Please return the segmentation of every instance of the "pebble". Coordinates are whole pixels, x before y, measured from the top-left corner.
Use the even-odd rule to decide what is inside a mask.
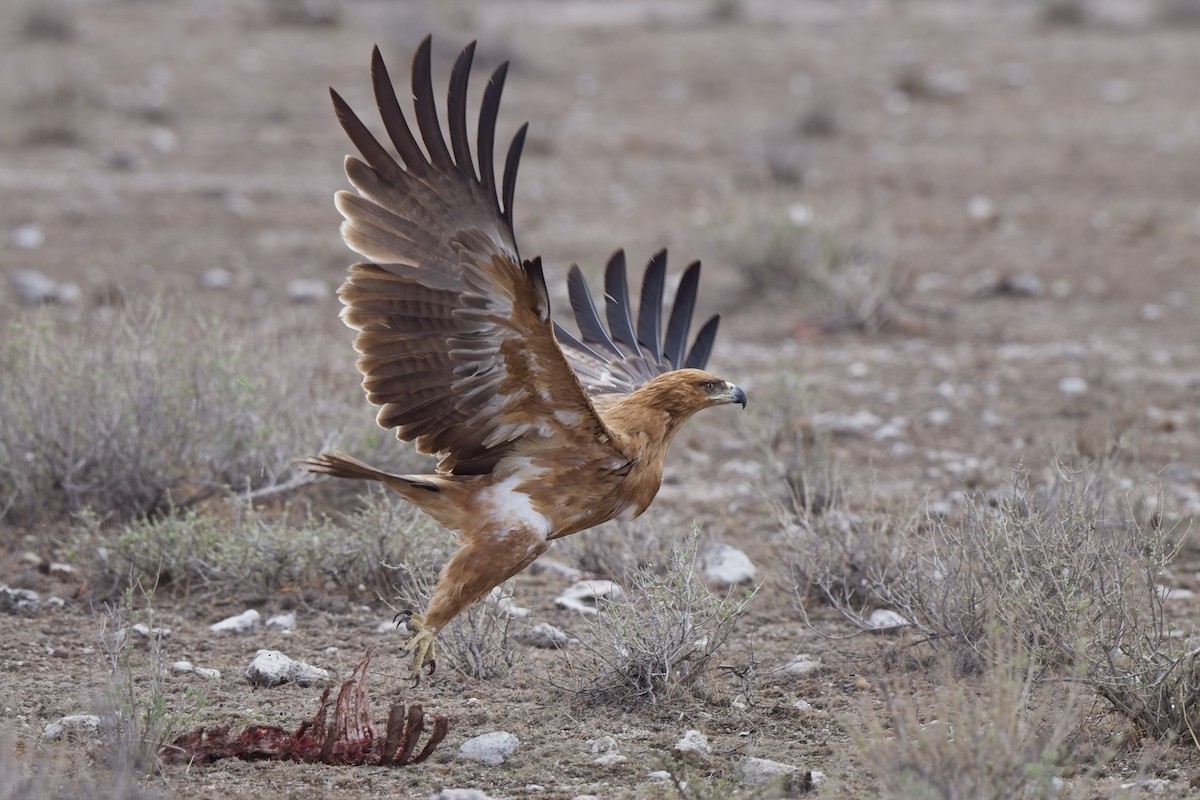
[[[100,717],[96,715],[77,714],[65,716],[45,726],[42,736],[47,740],[55,740],[72,735],[78,735],[95,736],[99,734],[101,723]]]
[[[492,590],[489,597],[498,610],[510,618],[521,619],[528,617],[531,613],[529,609],[517,605],[513,602],[511,593],[506,593],[503,586],[496,586]]]
[[[583,577],[583,572],[562,562],[552,558],[543,557],[536,560],[529,569],[531,574],[537,574],[546,573],[559,575],[573,581],[580,581]]]
[[[59,283],[35,270],[15,270],[10,277],[10,282],[20,303],[29,306],[52,304],[70,304],[79,302],[82,298],[82,291],[77,284],[67,282]]]
[[[41,602],[39,594],[33,590],[25,589],[11,588],[6,585],[0,584],[0,611],[11,614],[32,614],[40,610]]]
[[[294,612],[287,612],[281,614],[275,615],[269,618],[266,623],[267,629],[274,629],[288,632],[294,629],[296,622],[296,616]]]
[[[518,634],[518,638],[522,643],[535,647],[545,649],[562,649],[568,645],[570,638],[566,633],[547,623],[540,623],[529,630]]]
[[[295,303],[314,303],[325,299],[331,295],[329,287],[323,280],[298,278],[287,282],[287,294],[290,300]]]
[[[576,583],[567,589],[555,599],[555,604],[564,609],[573,610],[586,615],[597,615],[600,601],[612,601],[619,600],[623,595],[623,591],[615,582],[608,580],[584,580]]]
[[[211,632],[247,633],[258,626],[261,616],[257,610],[249,609],[239,614],[222,620],[209,626]]]
[[[861,436],[879,427],[883,421],[878,415],[866,410],[862,410],[852,414],[837,412],[822,412],[815,415],[812,420],[813,429],[819,431],[828,431],[836,435]]]
[[[814,671],[820,668],[821,664],[819,660],[807,654],[798,654],[791,659],[782,669],[783,672],[795,675],[803,675]]]
[[[118,645],[123,644],[133,633],[147,641],[163,640],[169,638],[173,631],[169,628],[152,628],[142,623],[136,623],[127,628],[123,628],[118,631],[115,638]]]
[[[218,681],[221,677],[221,673],[219,670],[210,668],[196,667],[190,662],[186,661],[177,661],[172,666],[172,670],[178,673],[185,674],[191,673],[210,681]]]
[[[1088,382],[1082,377],[1070,376],[1059,379],[1058,388],[1061,393],[1068,396],[1078,396],[1086,393],[1089,387]]]
[[[251,684],[262,686],[274,686],[292,682],[300,686],[309,686],[320,683],[328,682],[331,676],[327,670],[315,667],[292,659],[281,652],[263,649],[258,651],[254,659],[245,672],[245,676]]]
[[[897,612],[887,609],[877,609],[872,611],[867,620],[867,625],[870,630],[881,632],[891,632],[903,627],[910,626],[911,622]]]
[[[744,783],[755,785],[761,785],[772,781],[781,775],[789,775],[797,771],[798,767],[767,759],[752,757],[746,757],[740,764],[740,769]]]
[[[12,240],[14,245],[20,249],[29,250],[35,250],[41,248],[45,242],[46,238],[44,230],[41,226],[35,223],[19,226],[12,231]]]
[[[808,712],[814,710],[814,707],[807,701],[803,699],[797,699],[793,704],[793,708],[801,712]]]
[[[458,759],[496,766],[502,764],[517,751],[519,743],[517,736],[505,731],[495,731],[476,736],[463,742],[458,753]]]
[[[604,766],[610,766],[624,762],[628,760],[627,757],[618,753],[610,753],[598,757],[591,762],[595,765]]]
[[[969,218],[974,222],[981,224],[993,224],[998,218],[998,212],[995,203],[988,197],[981,195],[977,195],[970,198],[967,205],[967,213]]]
[[[448,788],[429,796],[429,800],[493,800],[490,796],[479,790],[475,789]]]
[[[712,749],[705,734],[698,730],[692,729],[687,731],[684,735],[675,745],[672,750],[672,755],[684,761],[697,766],[703,766],[710,760]]]
[[[745,553],[736,547],[722,543],[715,543],[704,550],[701,556],[701,564],[705,580],[709,583],[725,586],[732,586],[753,581],[756,573],[756,567]]]
[[[202,274],[199,280],[200,287],[207,290],[224,290],[232,287],[233,277],[231,272],[220,267],[207,270]]]

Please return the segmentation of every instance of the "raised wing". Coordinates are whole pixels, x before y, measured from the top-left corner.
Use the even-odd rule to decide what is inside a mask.
[[[492,156],[499,100],[508,64],[501,65],[493,74],[483,96],[477,132],[478,172],[468,142],[465,96],[475,43],[464,49],[453,66],[447,104],[449,146],[443,137],[432,87],[429,37],[420,44],[413,61],[412,90],[419,140],[403,114],[378,48],[373,52],[372,75],[380,116],[401,162],[393,158],[336,92],[330,91],[339,120],[363,158],[346,157],[346,174],[359,193],[339,192],[335,202],[345,218],[341,232],[348,245],[373,263],[356,263],[339,291],[345,324],[359,331],[354,342],[368,400],[379,406],[378,423],[425,452],[440,455],[439,471],[466,474],[486,473],[519,442],[533,438],[555,440],[567,447],[615,447],[554,337],[540,260],[520,261],[512,226],[512,207],[516,173],[525,130],[522,125],[509,148],[499,195]]]
[[[651,257],[644,273],[636,319],[629,294],[624,251],[618,250],[610,259],[605,269],[604,290],[606,328],[597,310],[580,268],[573,265],[568,276],[568,292],[579,333],[578,338],[555,321],[554,331],[579,379],[590,396],[629,394],[656,376],[680,368],[704,368],[712,349],[719,323],[719,314],[707,320],[685,353],[700,279],[700,262],[694,262],[686,269],[679,283],[664,333],[662,329],[667,257],[665,249]]]

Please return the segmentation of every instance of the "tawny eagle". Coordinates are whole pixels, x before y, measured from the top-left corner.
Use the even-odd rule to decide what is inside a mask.
[[[704,370],[715,337],[719,317],[708,319],[687,349],[700,272],[698,261],[684,271],[663,330],[666,251],[654,255],[645,271],[636,319],[632,312],[622,251],[611,256],[605,275],[605,327],[577,265],[568,272],[568,290],[579,333],[574,336],[553,320],[541,261],[521,259],[512,227],[515,179],[527,125],[512,140],[498,187],[493,160],[495,129],[507,62],[495,70],[483,94],[474,159],[468,139],[466,88],[475,45],[464,48],[451,70],[447,106],[449,145],[443,137],[432,86],[429,37],[416,50],[411,73],[416,130],[405,119],[378,48],[373,53],[372,80],[383,126],[400,158],[397,162],[333,89],[331,95],[340,123],[363,158],[347,157],[344,170],[357,192],[338,191],[335,204],[345,218],[341,236],[366,261],[352,265],[339,293],[344,323],[358,332],[354,342],[368,400],[379,407],[378,424],[440,459],[434,474],[392,475],[339,452],[309,458],[306,467],[318,473],[383,482],[458,535],[459,548],[443,569],[426,612],[411,617],[414,676],[433,662],[435,635],[455,616],[532,563],[553,540],[647,508],[660,488],[667,447],[685,419],[706,407],[747,402],[744,390]]]

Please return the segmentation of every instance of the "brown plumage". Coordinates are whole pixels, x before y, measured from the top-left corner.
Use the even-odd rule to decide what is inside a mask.
[[[705,407],[746,401],[744,391],[703,370],[716,334],[718,318],[709,319],[685,354],[699,278],[699,262],[690,265],[679,282],[665,333],[661,332],[667,253],[656,254],[646,269],[635,326],[621,251],[610,258],[605,277],[605,328],[577,265],[570,269],[568,289],[580,334],[577,338],[552,320],[540,258],[522,262],[514,239],[512,209],[516,172],[526,127],[521,127],[510,145],[498,194],[492,152],[506,63],[496,70],[484,91],[477,135],[478,171],[467,138],[466,89],[475,44],[464,49],[452,69],[447,107],[450,144],[442,136],[431,81],[430,39],[426,37],[416,52],[411,77],[419,141],[401,110],[378,48],[373,52],[372,77],[382,121],[404,167],[391,156],[335,92],[331,92],[338,118],[364,160],[348,156],[344,168],[358,193],[337,193],[344,241],[368,261],[353,265],[339,292],[344,323],[358,331],[354,342],[368,400],[379,407],[378,423],[440,460],[433,475],[392,475],[338,452],[311,458],[305,464],[316,473],[384,482],[458,535],[460,547],[444,568],[426,613],[413,619],[414,676],[433,659],[433,637],[456,615],[534,561],[554,540],[623,515],[643,513],[659,489],[667,447],[683,421]]]

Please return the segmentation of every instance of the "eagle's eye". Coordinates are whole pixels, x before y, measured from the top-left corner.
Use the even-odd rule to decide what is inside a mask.
[[[709,393],[716,392],[720,386],[720,382],[713,380],[707,380],[702,384],[705,391]]]

